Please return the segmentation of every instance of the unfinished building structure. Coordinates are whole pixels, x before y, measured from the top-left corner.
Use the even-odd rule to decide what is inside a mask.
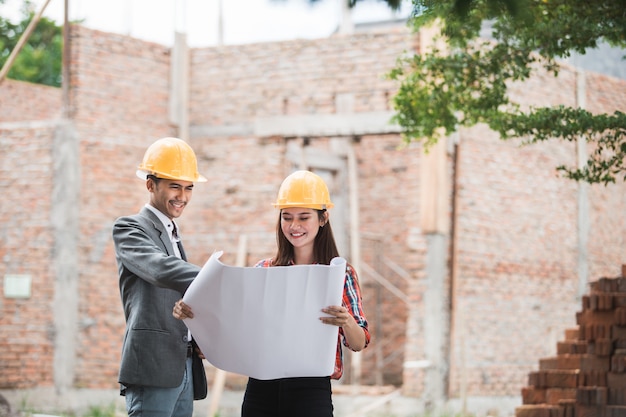
[[[331,216],[341,253],[358,268],[374,342],[360,355],[352,358],[341,384],[395,386],[404,396],[438,400],[507,399],[515,402],[538,358],[550,356],[555,338],[568,328],[589,277],[612,276],[623,262],[626,225],[620,215],[626,207],[625,184],[589,187],[557,176],[554,167],[576,161],[576,146],[557,142],[525,147],[502,141],[484,126],[463,130],[426,154],[418,143],[404,146],[399,129],[389,122],[393,113],[390,102],[398,86],[384,76],[403,52],[420,50],[423,39],[403,27],[320,39],[189,49],[181,38],[174,48],[72,25],[68,101],[58,89],[7,80],[0,85],[0,186],[5,197],[0,203],[0,275],[5,289],[0,299],[0,390],[48,389],[60,394],[82,389],[115,389],[124,320],[120,304],[110,227],[116,217],[138,211],[147,199],[144,186],[133,174],[147,145],[162,136],[178,136],[190,141],[210,182],[198,185],[181,224],[190,261],[201,265],[214,250],[224,250],[223,262],[232,263],[244,240],[247,265],[274,253],[276,213],[270,207],[281,180],[294,169],[310,169],[325,177],[336,205]],[[626,111],[626,81],[564,67],[556,79],[544,74],[513,90],[516,102],[575,105],[583,101],[590,112]]]

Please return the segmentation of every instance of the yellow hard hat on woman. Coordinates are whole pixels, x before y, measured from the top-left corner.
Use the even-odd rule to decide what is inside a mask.
[[[204,182],[208,180],[198,172],[196,155],[191,147],[184,141],[180,139],[172,137],[167,137],[155,141],[145,152],[142,163],[140,164],[136,173],[139,178],[146,179],[148,175],[153,175],[159,178],[171,180],[177,180],[193,182]]]
[[[284,179],[279,190],[277,199],[273,206],[280,209],[294,207],[309,208],[319,210],[331,209],[334,205],[331,201],[327,186],[321,177],[309,171],[301,170],[293,173]]]

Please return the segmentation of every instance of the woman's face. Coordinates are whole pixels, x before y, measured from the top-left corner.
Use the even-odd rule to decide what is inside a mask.
[[[284,235],[291,244],[297,249],[301,249],[309,246],[312,248],[320,226],[323,226],[324,222],[320,220],[316,210],[307,208],[285,208],[281,210],[281,229]]]

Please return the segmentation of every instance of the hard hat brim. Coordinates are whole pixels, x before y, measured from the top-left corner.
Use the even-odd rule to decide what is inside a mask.
[[[322,204],[316,204],[296,203],[292,204],[286,203],[272,203],[272,206],[278,209],[291,208],[307,208],[317,210],[325,210],[330,209],[334,207],[334,203]]]
[[[147,180],[148,175],[153,175],[158,178],[163,179],[172,180],[176,180],[194,182],[208,182],[207,178],[200,174],[199,173],[195,179],[185,177],[183,178],[176,178],[159,173],[155,172],[150,172],[143,170],[139,169],[135,172],[137,177],[143,180]]]

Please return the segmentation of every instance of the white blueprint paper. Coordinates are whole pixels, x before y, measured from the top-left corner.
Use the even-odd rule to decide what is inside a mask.
[[[220,369],[260,379],[308,376],[328,376],[333,374],[338,332],[338,327],[321,323],[322,308],[332,305],[341,305],[346,266],[345,258],[334,258],[330,265],[300,265],[265,268],[228,266],[219,261],[222,251],[213,254],[188,289],[183,299],[193,310],[195,318],[184,321],[209,362]]]

